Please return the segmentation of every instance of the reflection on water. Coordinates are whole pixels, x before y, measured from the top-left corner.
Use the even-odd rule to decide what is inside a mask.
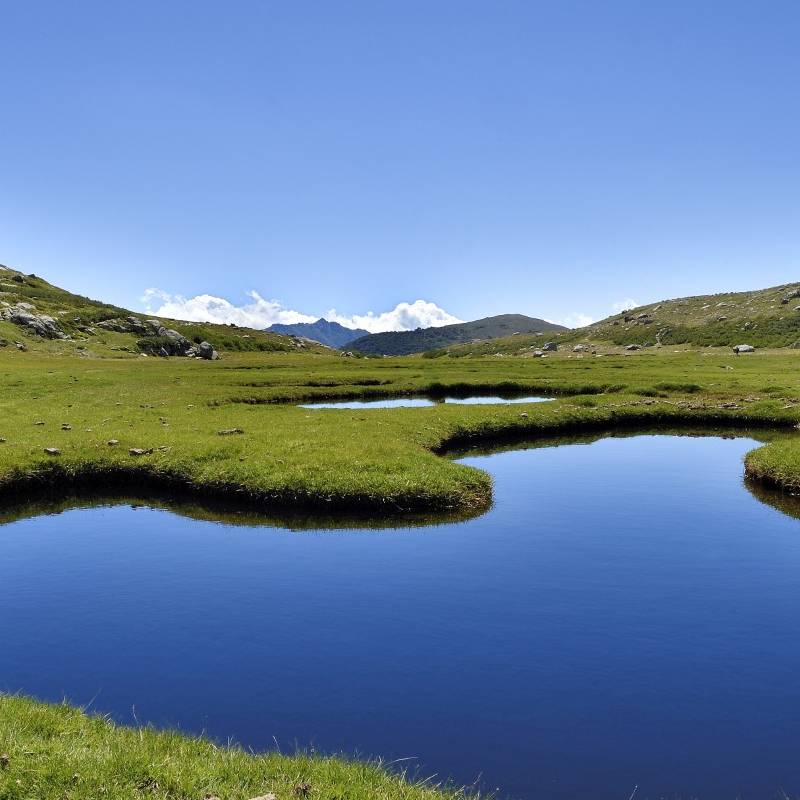
[[[312,402],[301,405],[302,408],[325,409],[367,409],[413,407],[430,407],[445,403],[458,404],[508,404],[545,402],[554,399],[540,396],[508,397],[494,396],[479,396],[459,397],[455,396],[435,397],[410,397],[360,400]]]
[[[486,787],[518,798],[628,797],[638,784],[637,796],[762,797],[799,791],[800,687],[800,529],[796,520],[775,508],[793,511],[791,498],[752,494],[742,483],[742,456],[757,443],[750,439],[651,435],[612,438],[467,456],[462,460],[492,473],[496,505],[479,519],[363,534],[364,530],[311,531],[298,535],[251,517],[212,522],[212,510],[181,509],[201,519],[130,505],[83,508],[9,522],[1,527],[0,688],[57,700],[64,696],[128,722],[138,719],[237,740],[256,749],[298,743],[326,750],[416,759],[422,772],[469,783],[481,776]]]

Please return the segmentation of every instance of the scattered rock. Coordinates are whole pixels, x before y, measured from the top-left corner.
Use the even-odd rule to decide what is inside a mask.
[[[0,768],[6,768],[10,762],[10,758],[8,754],[4,753],[0,756]]]
[[[3,437],[0,437],[0,443],[6,443],[7,441],[7,439]]]
[[[239,434],[243,434],[244,430],[240,428],[233,428],[229,429],[218,430],[218,435],[223,436],[227,436]]]
[[[627,351],[633,351],[640,350],[641,346],[637,344],[630,344],[623,348]]]
[[[119,440],[115,439],[111,439],[107,441],[107,445],[113,447],[119,445]]]
[[[751,345],[747,344],[741,344],[733,347],[733,352],[737,355],[741,353],[750,353],[755,352],[755,348]]]
[[[208,360],[215,360],[219,357],[217,352],[209,342],[203,340],[198,347],[198,357]]]
[[[14,342],[15,345],[18,350],[22,352],[26,352],[27,351],[27,347],[24,343],[20,342]]]
[[[558,350],[558,345],[554,342],[547,342],[542,346],[542,350],[546,352],[553,352]]]
[[[544,353],[541,349],[537,349],[533,351],[532,355],[534,358],[538,358],[543,357]],[[500,355],[502,354],[497,354]]]
[[[71,431],[72,429],[72,425],[67,423],[63,423],[61,426],[61,430],[64,431]]]
[[[264,795],[252,798],[250,799],[253,800],[277,800],[276,795],[273,793],[269,793]]]
[[[130,448],[128,453],[132,456],[140,456],[149,455],[154,452],[152,448],[147,449],[137,448]]]
[[[572,352],[578,353],[587,351],[589,349],[587,345],[583,344],[577,344],[572,348]]]
[[[44,452],[48,455],[53,456],[59,456],[61,453],[60,449],[51,447],[47,447],[49,448],[44,448]]]
[[[41,420],[34,422],[34,425],[37,426],[43,426],[45,425],[45,421],[42,421]]]

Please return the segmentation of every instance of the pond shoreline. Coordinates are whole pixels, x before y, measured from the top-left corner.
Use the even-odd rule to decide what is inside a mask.
[[[321,522],[332,514],[351,514],[354,524],[368,524],[371,517],[395,524],[413,520],[413,515],[436,514],[457,521],[484,514],[492,505],[491,482],[487,475],[484,483],[460,496],[428,495],[410,492],[402,496],[387,497],[372,493],[318,493],[308,490],[265,490],[247,484],[212,480],[199,481],[181,472],[150,463],[124,465],[82,461],[79,465],[60,460],[43,462],[37,469],[19,472],[0,480],[0,504],[26,505],[44,493],[53,501],[71,496],[113,498],[132,495],[144,502],[150,496],[157,500],[173,500],[178,504],[196,502],[230,511],[308,517],[319,516]],[[512,422],[456,430],[428,450],[437,456],[449,458],[476,448],[538,442],[583,435],[612,436],[616,433],[693,433],[712,435],[719,431],[790,433],[797,428],[794,421],[717,411],[702,413],[671,410],[662,414],[653,405],[627,405],[611,409],[606,406],[596,409],[607,413],[588,415],[581,419],[534,419],[524,412]],[[747,453],[745,461],[745,477],[767,488],[792,491],[800,487],[800,464],[797,473],[782,473],[755,456],[776,444],[768,443]]]

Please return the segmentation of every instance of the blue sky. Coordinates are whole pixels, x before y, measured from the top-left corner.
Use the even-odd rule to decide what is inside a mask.
[[[796,2],[680,2],[460,0],[229,2],[0,2],[3,67],[0,73],[0,261],[80,292],[141,310],[146,289],[158,289],[177,308],[216,308],[215,313],[280,313],[291,309],[315,317],[335,308],[344,319],[420,299],[446,310],[446,316],[420,305],[421,319],[471,318],[512,311],[566,321],[607,316],[616,303],[772,285],[800,279],[800,5]],[[153,309],[166,301],[150,294]]]

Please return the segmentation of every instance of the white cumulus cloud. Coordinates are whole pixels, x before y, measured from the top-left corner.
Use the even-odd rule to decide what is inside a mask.
[[[326,316],[328,320],[337,322],[346,327],[364,329],[371,333],[390,331],[414,330],[419,327],[424,328],[435,327],[462,322],[459,318],[452,315],[431,301],[417,300],[412,303],[402,302],[398,304],[390,311],[377,314],[370,311],[363,315],[342,316],[335,309],[331,309]]]
[[[626,298],[614,303],[612,307],[614,313],[616,314],[638,307],[640,304],[635,300],[631,298]]]
[[[187,298],[180,295],[171,295],[158,289],[147,289],[141,299],[147,311],[159,317],[167,317],[175,319],[224,324],[232,323],[242,326],[261,329],[275,323],[289,324],[316,321],[316,317],[283,308],[279,301],[263,299],[255,290],[248,293],[250,302],[237,306],[226,299],[207,294]]]
[[[593,323],[595,320],[592,316],[579,312],[573,312],[558,320],[548,320],[565,326],[571,328],[579,328],[587,326]]]
[[[159,317],[223,324],[233,323],[241,326],[262,329],[276,323],[287,324],[316,321],[319,317],[286,308],[277,300],[266,300],[254,291],[247,292],[249,302],[242,305],[236,305],[225,298],[204,294],[188,298],[178,294],[173,295],[156,288],[150,288],[145,291],[141,301],[147,312]],[[375,313],[370,311],[362,315],[341,315],[333,308],[324,316],[328,319],[351,329],[359,328],[374,332],[411,330],[420,327],[436,327],[462,321],[431,302],[420,299],[412,303],[402,302],[390,311]]]

